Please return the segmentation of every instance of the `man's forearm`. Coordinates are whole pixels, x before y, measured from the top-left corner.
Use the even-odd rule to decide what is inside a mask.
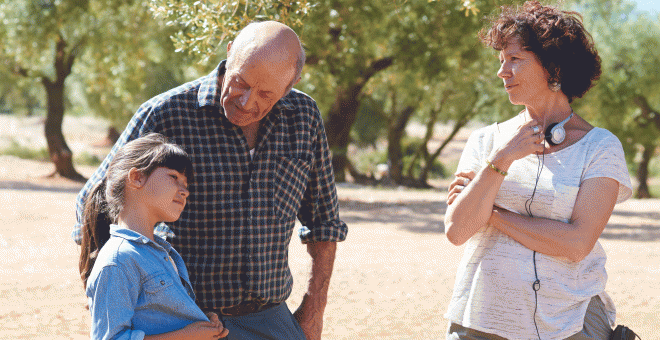
[[[307,292],[303,297],[301,304],[294,314],[306,336],[310,340],[316,340],[321,338],[323,323],[323,316],[326,305],[331,276],[333,268],[336,250],[336,242],[311,242],[307,244],[307,249],[312,258],[312,271]]]
[[[327,296],[331,277],[333,269],[336,251],[336,242],[310,242],[307,246],[308,252],[312,258],[312,270],[308,288],[306,295],[308,296],[317,302],[322,302],[324,308],[327,301]]]

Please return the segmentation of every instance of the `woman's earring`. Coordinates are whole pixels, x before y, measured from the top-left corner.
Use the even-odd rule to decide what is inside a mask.
[[[561,89],[561,83],[555,81],[549,84],[549,89],[554,92],[559,92]]]

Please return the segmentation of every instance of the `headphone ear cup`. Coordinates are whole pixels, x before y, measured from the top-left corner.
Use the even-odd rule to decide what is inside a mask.
[[[548,143],[549,145],[553,146],[557,145],[563,141],[557,141],[553,139],[553,132],[554,127],[558,125],[558,123],[553,123],[549,125],[548,126],[545,131],[545,139]]]

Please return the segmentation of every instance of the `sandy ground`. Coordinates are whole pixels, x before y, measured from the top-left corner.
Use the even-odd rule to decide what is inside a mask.
[[[452,289],[457,265],[463,249],[450,244],[444,235],[445,192],[441,190],[420,191],[396,189],[377,189],[343,184],[338,187],[342,218],[350,227],[348,239],[339,245],[325,318],[324,339],[443,339],[447,321],[442,316],[446,310]],[[81,185],[61,179],[46,179],[42,177],[51,171],[51,164],[0,156],[0,339],[88,339],[90,317],[84,307],[86,302],[77,270],[78,249],[69,236],[75,218],[74,199]],[[607,290],[616,303],[618,323],[628,325],[646,339],[660,339],[660,200],[630,200],[617,206],[600,241],[608,254],[607,268],[609,275]],[[38,146],[45,141],[38,137],[42,130],[36,117],[18,122],[0,115],[0,145],[10,139],[19,140]],[[67,135],[73,150],[87,149],[103,137],[104,126],[92,120],[65,120],[65,128],[77,132]],[[288,303],[295,310],[303,295],[310,265],[305,249],[295,238],[290,247],[291,265],[295,281],[294,290]],[[77,167],[83,175],[90,176],[94,167]]]

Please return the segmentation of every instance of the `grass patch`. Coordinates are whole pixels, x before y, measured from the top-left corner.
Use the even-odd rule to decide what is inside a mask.
[[[94,166],[98,166],[102,163],[102,159],[101,159],[96,155],[84,151],[79,154],[75,155],[74,156],[74,163],[77,165]]]
[[[653,198],[660,198],[660,185],[649,185],[649,192]]]
[[[7,155],[17,157],[23,159],[33,160],[47,162],[51,161],[47,148],[42,148],[36,149],[27,147],[22,145],[17,142],[12,140],[9,146],[1,150],[0,151],[0,155]],[[74,154],[74,164],[78,165],[93,166],[99,166],[102,161],[98,156],[87,152],[83,152],[79,154]]]
[[[35,149],[26,147],[21,145],[15,141],[11,141],[10,146],[0,151],[1,155],[8,155],[17,157],[23,159],[28,159],[40,161],[49,161],[49,154],[46,148]]]

